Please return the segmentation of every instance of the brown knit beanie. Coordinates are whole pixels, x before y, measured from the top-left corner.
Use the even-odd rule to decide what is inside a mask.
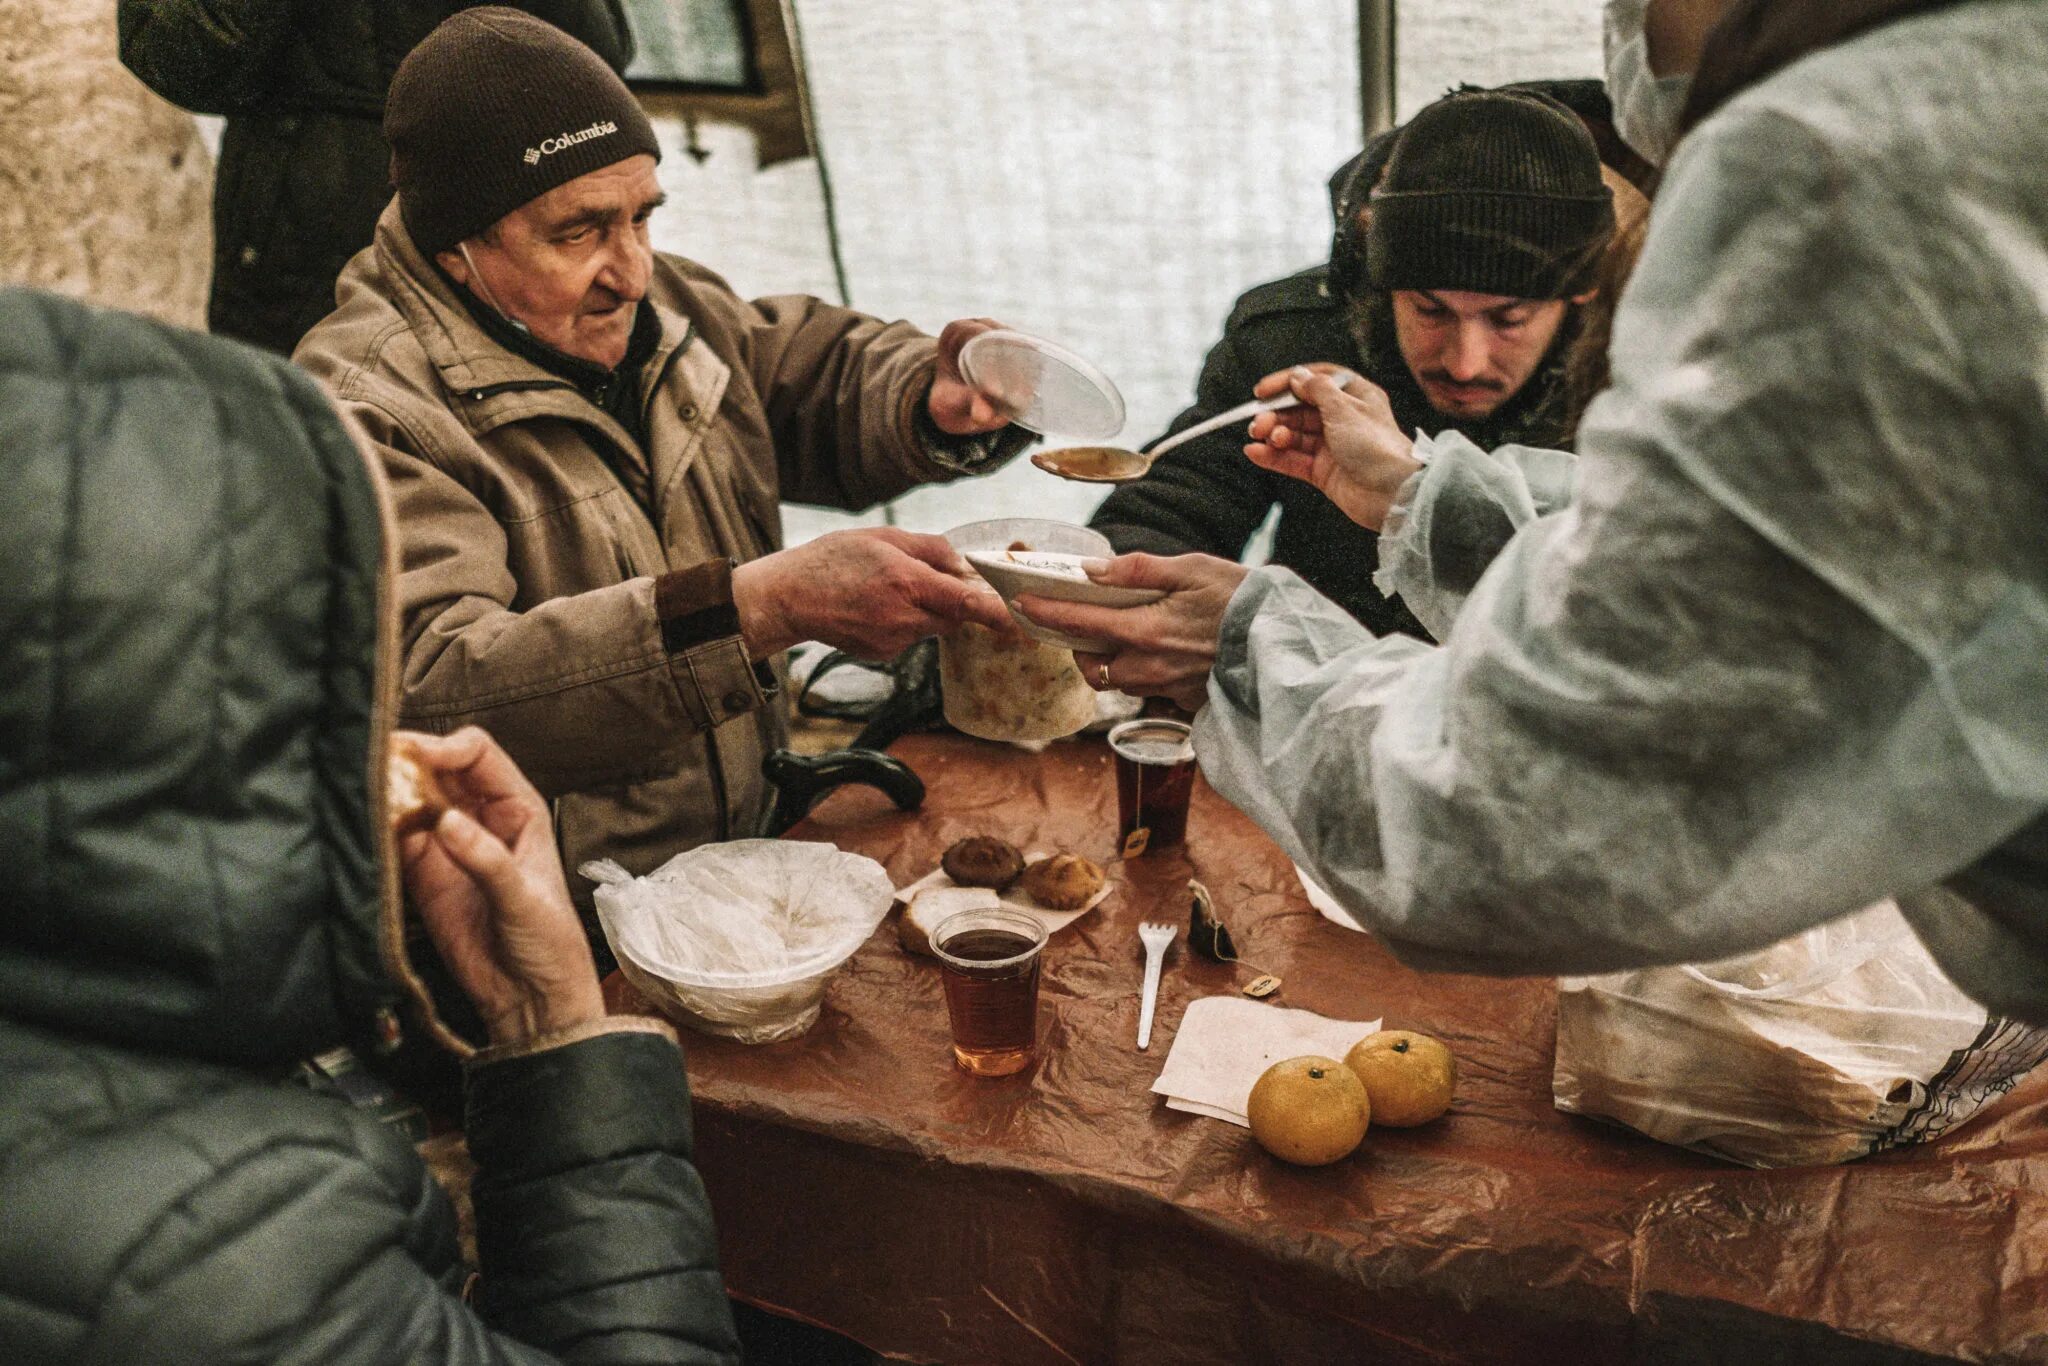
[[[1381,180],[1370,196],[1369,259],[1371,283],[1379,290],[1460,290],[1522,298],[1551,299],[1571,296],[1590,288],[1600,255],[1615,229],[1611,196],[1601,177],[1597,147],[1579,119],[1553,99],[1529,92],[1472,91],[1455,93],[1423,109],[1400,131]]]
[[[387,96],[384,132],[392,148],[391,172],[404,222],[418,248],[429,257],[487,229],[505,215],[570,180],[641,153],[661,155],[652,125],[620,77],[589,47],[543,20],[500,5],[462,10],[440,24],[399,64]]]

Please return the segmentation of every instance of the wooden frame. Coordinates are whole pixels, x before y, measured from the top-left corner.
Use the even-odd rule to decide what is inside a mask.
[[[804,103],[801,68],[794,40],[795,23],[783,0],[741,0],[749,77],[747,89],[636,79],[629,82],[650,113],[739,124],[755,134],[761,168],[785,161],[811,156],[813,150]]]

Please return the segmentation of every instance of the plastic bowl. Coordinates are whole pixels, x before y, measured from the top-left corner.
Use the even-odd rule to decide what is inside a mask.
[[[1082,559],[1099,557],[1041,552],[973,551],[964,556],[1002,598],[1022,627],[1037,639],[1071,649],[1100,650],[1104,643],[1074,637],[1031,623],[1013,606],[1015,597],[1026,594],[1107,607],[1130,607],[1156,601],[1165,595],[1161,590],[1101,585],[1089,579],[1081,566]]]
[[[615,950],[622,973],[641,995],[670,1019],[704,1033],[750,1044],[773,1042],[798,1037],[809,1030],[820,1016],[826,985],[851,954],[850,949],[810,975],[756,984],[716,980],[687,981],[678,976],[664,977],[641,965],[624,952]]]
[[[662,1013],[694,1030],[747,1043],[764,1043],[797,1037],[817,1022],[829,979],[872,934],[894,900],[894,885],[883,868],[872,860],[822,844],[769,840],[747,840],[704,846],[680,855],[645,878],[610,877],[585,864],[583,872],[600,878],[597,899],[601,925],[627,980]],[[662,951],[664,935],[685,934],[713,904],[718,913],[774,917],[806,905],[834,907],[828,924],[805,932],[817,940],[800,955],[751,972],[682,967],[683,954]],[[648,960],[665,956],[677,960],[660,968]]]
[[[1078,567],[1083,558],[1110,558],[1116,553],[1106,538],[1089,528],[1041,519],[1011,518],[972,523],[947,532],[946,537],[1003,599],[1018,627],[1037,640],[1069,650],[1096,651],[1106,648],[1105,642],[1070,636],[1035,624],[1016,610],[1012,599],[1021,593],[1113,606],[1137,605],[1164,596],[1155,590],[1123,589],[1093,584]]]
[[[1020,543],[1031,551],[1107,558],[1115,553],[1107,539],[1092,529],[1070,523],[1034,518],[998,518],[965,524],[944,533],[946,540],[964,554],[981,551],[1009,551]]]

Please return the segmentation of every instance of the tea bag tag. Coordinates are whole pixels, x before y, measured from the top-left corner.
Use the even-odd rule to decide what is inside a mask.
[[[1262,975],[1243,987],[1242,994],[1250,998],[1261,999],[1272,995],[1278,991],[1282,984],[1280,978],[1270,975]]]
[[[1141,826],[1133,830],[1124,839],[1121,851],[1123,858],[1132,858],[1143,854],[1149,843],[1150,832],[1148,827]]]

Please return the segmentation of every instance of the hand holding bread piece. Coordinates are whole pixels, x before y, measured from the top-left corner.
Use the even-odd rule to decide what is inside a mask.
[[[469,726],[446,737],[404,732],[392,737],[391,818],[397,830],[404,884],[448,968],[478,1008],[494,1044],[516,1043],[595,1021],[606,1013],[591,953],[570,901],[547,805],[506,752],[483,730]]]

